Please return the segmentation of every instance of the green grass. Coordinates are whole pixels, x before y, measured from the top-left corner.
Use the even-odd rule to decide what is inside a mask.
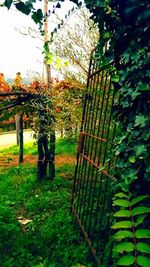
[[[46,180],[40,183],[36,182],[36,167],[23,164],[23,165],[9,169],[0,169],[0,267],[64,267],[77,266],[78,263],[88,266],[93,266],[88,262],[91,261],[87,245],[85,242],[78,239],[78,235],[71,222],[73,217],[69,214],[70,206],[70,200],[72,185],[72,181],[74,170],[74,166],[69,164],[56,168],[56,178],[52,181]],[[66,153],[69,153],[69,145],[73,150],[76,145],[70,142],[66,144],[64,138],[58,141],[57,153],[62,153],[63,151],[60,147],[64,147]],[[23,218],[31,220],[28,224],[24,225],[20,224],[19,219]]]
[[[61,155],[75,155],[77,150],[77,143],[73,140],[68,139],[64,138],[58,138],[56,141],[56,149],[55,153]],[[37,155],[37,143],[35,142],[24,143],[24,154],[33,155]],[[14,155],[18,155],[19,151],[19,146],[15,145],[13,146],[1,149],[0,150],[0,154],[2,155],[6,155],[10,154]]]
[[[71,139],[65,138],[66,137],[62,138],[58,138],[56,141],[56,154],[63,155],[61,154],[68,155],[76,155],[77,149],[77,142]]]
[[[29,143],[25,143],[24,146],[24,154],[33,155],[37,155],[37,146],[36,142],[27,142]],[[0,149],[0,154],[3,155],[11,154],[14,155],[18,155],[19,151],[19,146],[15,145],[5,148]]]

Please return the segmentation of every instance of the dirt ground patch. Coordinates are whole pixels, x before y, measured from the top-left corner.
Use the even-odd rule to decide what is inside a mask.
[[[0,167],[6,167],[4,166],[10,167],[19,165],[18,164],[18,155],[8,155],[7,157],[1,156],[0,157]],[[56,155],[55,158],[55,162],[56,166],[60,166],[66,164],[66,163],[71,164],[75,164],[75,158],[74,156],[60,155]],[[35,155],[24,155],[24,163],[29,163],[33,165],[36,165],[37,163],[37,156]]]

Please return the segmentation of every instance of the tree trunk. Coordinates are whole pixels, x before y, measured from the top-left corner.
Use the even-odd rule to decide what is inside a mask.
[[[38,181],[42,181],[42,180],[47,177],[46,176],[47,172],[46,174],[47,167],[49,160],[49,156],[48,143],[48,139],[46,135],[43,136],[39,136],[38,141],[38,170],[37,175]]]
[[[53,132],[50,136],[50,152],[48,149],[48,140],[47,135],[44,134],[44,126],[46,121],[45,119],[42,123],[42,117],[46,117],[46,107],[44,111],[39,110],[39,119],[41,119],[41,123],[39,131],[38,146],[38,168],[37,177],[39,181],[40,181],[46,177],[47,171],[47,166],[49,161],[49,179],[53,179],[55,175],[55,166],[54,162],[55,150],[55,132]],[[45,18],[44,23],[44,40],[45,44],[47,44],[49,39],[48,34],[48,20],[47,16],[48,10],[48,0],[43,0],[44,8],[44,14]],[[49,92],[50,97],[52,97],[51,77],[51,66],[46,62],[48,61],[44,61],[44,63],[46,71],[46,79],[47,85]],[[44,106],[44,101],[43,104]]]
[[[20,165],[23,161],[23,115],[21,114],[19,115],[18,116],[18,120],[19,124],[18,122],[19,128],[19,163]]]
[[[49,160],[50,158],[49,163],[49,179],[53,179],[55,176],[55,131],[53,131],[50,136],[50,145]]]
[[[19,145],[19,115],[17,114],[16,113],[15,118],[16,132],[16,144]]]
[[[49,166],[49,178],[52,179],[55,177],[55,131],[50,134],[50,150],[49,155],[50,159]],[[45,43],[47,43],[49,39],[48,24],[48,16],[47,18],[48,10],[48,0],[44,0],[44,13],[45,17],[44,28],[45,36],[44,34],[44,39]],[[52,82],[51,75],[51,66],[45,62],[46,73],[47,85],[49,90],[49,94],[52,99],[52,91],[51,80]]]

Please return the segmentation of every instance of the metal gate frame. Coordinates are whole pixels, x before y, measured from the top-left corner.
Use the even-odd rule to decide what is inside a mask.
[[[96,59],[96,50],[94,50],[91,58],[87,84],[87,92],[85,96],[83,110],[81,127],[78,145],[77,158],[71,201],[71,209],[74,219],[74,223],[77,223],[80,227],[83,234],[88,243],[97,266],[101,266],[104,262],[106,245],[108,241],[108,237],[110,228],[111,194],[111,185],[113,178],[113,172],[115,164],[115,160],[112,152],[113,146],[113,141],[115,134],[115,125],[112,118],[112,110],[115,99],[114,89],[111,82],[111,78],[109,69],[100,69]]]

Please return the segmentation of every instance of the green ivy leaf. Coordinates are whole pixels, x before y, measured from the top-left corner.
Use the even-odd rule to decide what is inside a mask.
[[[135,91],[132,92],[131,95],[132,100],[135,100],[136,97],[140,95],[140,92],[139,92],[135,90]]]
[[[150,212],[150,208],[148,207],[142,206],[141,206],[134,208],[132,211],[132,215],[135,216],[141,214],[149,213]]]
[[[142,242],[138,242],[140,243],[137,243],[136,248],[137,250],[143,253],[147,253],[150,254],[150,245]]]
[[[116,217],[130,217],[131,215],[129,210],[120,210],[116,212],[115,212],[113,216]]]
[[[111,78],[112,81],[118,83],[119,81],[119,76],[117,75],[113,75]]]
[[[127,256],[124,256],[118,260],[117,264],[116,262],[117,265],[128,266],[132,265],[134,262],[134,256],[130,255],[125,255]]]
[[[123,173],[121,175],[122,179],[124,180],[127,185],[128,185],[136,179],[137,179],[137,170],[136,170],[129,168],[125,168]]]
[[[114,229],[127,228],[131,228],[132,226],[132,225],[131,221],[120,221],[122,222],[118,222],[111,226],[113,227],[110,228]]]
[[[104,40],[105,39],[109,39],[110,37],[110,33],[109,32],[105,32],[103,35]]]
[[[33,12],[32,17],[32,18],[36,24],[38,23],[42,23],[41,22],[43,18],[43,13],[41,9],[39,9],[35,12]]]
[[[129,238],[133,238],[134,236],[133,237],[133,232],[129,231],[120,231],[116,233],[113,237],[115,239],[120,239]]]
[[[137,115],[135,119],[135,123],[134,126],[136,126],[145,127],[146,123],[146,119],[147,120],[145,116],[143,115]]]
[[[140,266],[145,267],[149,267],[150,265],[150,258],[148,258],[144,256],[138,256],[137,258],[137,262]]]
[[[11,6],[11,5],[13,2],[13,0],[5,0],[4,4],[9,10]]]
[[[131,155],[128,160],[130,163],[135,163],[136,158],[135,157],[134,155]]]
[[[123,253],[126,252],[130,252],[134,251],[134,244],[131,242],[124,242],[120,244],[115,246],[113,249],[113,252]]]
[[[140,229],[136,231],[136,238],[146,238],[150,239],[150,230],[144,229]]]
[[[128,198],[128,196],[122,192],[115,194],[114,196],[121,198]]]
[[[134,148],[136,148],[135,152],[136,150],[136,156],[142,156],[140,155],[144,156],[142,155],[146,153],[146,148],[144,144],[143,145],[139,145]]]
[[[32,5],[31,4],[29,5],[24,4],[26,3],[20,2],[18,3],[15,4],[15,5],[18,10],[27,15],[29,15],[30,14]]]
[[[126,200],[120,199],[118,199],[114,201],[113,204],[114,205],[124,207],[129,207],[130,206],[130,202]]]
[[[132,206],[140,202],[149,196],[140,195],[142,196],[139,196],[133,199],[132,200],[130,205]]]

